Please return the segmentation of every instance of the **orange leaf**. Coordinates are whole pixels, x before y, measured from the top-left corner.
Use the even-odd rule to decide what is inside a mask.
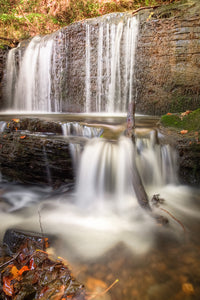
[[[12,283],[11,285],[11,278],[7,277],[4,277],[3,280],[3,289],[4,293],[8,296],[12,296],[14,292],[14,288]]]
[[[26,135],[22,136],[20,136],[20,139],[22,139],[26,138]]]
[[[28,267],[29,266],[23,266],[19,271],[18,273],[20,277],[22,275],[23,273],[24,272],[30,270]]]
[[[180,131],[181,134],[185,134],[188,133],[188,130],[184,130]]]
[[[13,119],[11,120],[17,123],[21,120],[18,119]]]
[[[48,248],[49,246],[48,238],[44,238],[45,246],[45,248]]]
[[[11,270],[11,272],[13,276],[14,279],[18,277],[18,273],[19,271],[16,266],[13,266]]]

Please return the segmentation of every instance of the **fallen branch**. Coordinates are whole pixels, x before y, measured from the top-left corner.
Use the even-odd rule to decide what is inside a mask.
[[[30,21],[26,16],[23,11],[20,5],[18,7],[23,16],[26,20],[28,23],[34,30],[39,31],[39,28],[33,25]]]
[[[140,11],[146,9],[155,9],[161,6],[159,5],[155,5],[157,6],[153,6],[141,7],[131,13],[134,15]]]
[[[97,297],[97,296],[100,297],[107,293],[115,284],[119,282],[119,279],[116,279],[107,289],[100,293],[94,294],[88,297],[87,300],[91,300]]]
[[[184,231],[185,234],[186,232],[186,230],[184,226],[180,220],[179,220],[175,217],[167,210],[163,208],[161,208],[159,209],[165,212],[172,218],[177,222],[180,224]]]

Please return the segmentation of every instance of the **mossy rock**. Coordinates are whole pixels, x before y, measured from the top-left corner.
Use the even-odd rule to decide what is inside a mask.
[[[200,108],[194,111],[187,111],[183,113],[177,114],[171,114],[169,113],[161,117],[161,122],[162,126],[169,127],[180,130],[180,129],[184,130],[193,131],[200,131]]]

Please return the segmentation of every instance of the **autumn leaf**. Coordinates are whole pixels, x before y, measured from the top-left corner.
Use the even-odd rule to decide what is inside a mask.
[[[185,134],[188,133],[188,130],[184,130],[180,131],[181,134]]]
[[[13,279],[17,278],[18,277],[18,273],[19,271],[16,266],[13,266],[11,270],[12,276],[13,274]]]
[[[9,277],[3,277],[3,289],[4,293],[8,296],[12,296],[14,293],[14,288],[12,283],[11,285],[11,280],[13,280]]]
[[[22,136],[20,136],[20,139],[25,139],[26,137],[26,135]]]
[[[181,116],[185,116],[190,114],[192,111],[188,110],[186,111],[182,113],[181,112]]]
[[[13,119],[11,120],[17,123],[19,123],[20,119]]]
[[[45,238],[44,240],[45,244],[45,248],[48,248],[49,246],[48,238]]]
[[[31,270],[27,267],[29,266],[23,266],[18,272],[19,277],[20,276],[26,271]]]

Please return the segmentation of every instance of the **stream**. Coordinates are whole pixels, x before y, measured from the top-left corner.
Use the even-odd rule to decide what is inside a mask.
[[[26,185],[7,181],[1,177],[0,188],[0,209],[1,227],[0,234],[1,240],[7,228],[15,228],[39,232],[53,236],[52,247],[54,255],[66,259],[70,265],[75,276],[79,280],[85,285],[91,299],[118,300],[166,300],[173,299],[179,300],[200,299],[200,259],[199,255],[200,245],[199,229],[200,223],[200,198],[199,189],[181,185],[177,177],[177,160],[173,149],[155,141],[155,137],[157,118],[148,116],[136,116],[136,149],[129,139],[122,135],[126,120],[125,115],[85,114],[78,115],[66,114],[42,114],[38,117],[50,120],[60,120],[62,124],[79,123],[89,127],[84,131],[88,140],[83,151],[75,156],[76,182],[73,191],[67,184],[55,190],[48,186]],[[155,194],[159,194],[162,201],[156,205],[151,204],[153,211],[166,217],[170,222],[166,225],[161,225],[138,204],[132,182],[133,167],[132,162],[134,156],[149,199]],[[97,137],[99,130],[87,132],[91,126],[95,128],[101,127],[105,131],[103,138]],[[5,121],[13,117],[21,117],[21,115],[2,114],[0,120]],[[64,125],[63,135],[72,135],[72,131],[67,130],[68,126]],[[162,135],[158,133],[158,139],[162,141]],[[106,289],[114,283],[107,292]]]

